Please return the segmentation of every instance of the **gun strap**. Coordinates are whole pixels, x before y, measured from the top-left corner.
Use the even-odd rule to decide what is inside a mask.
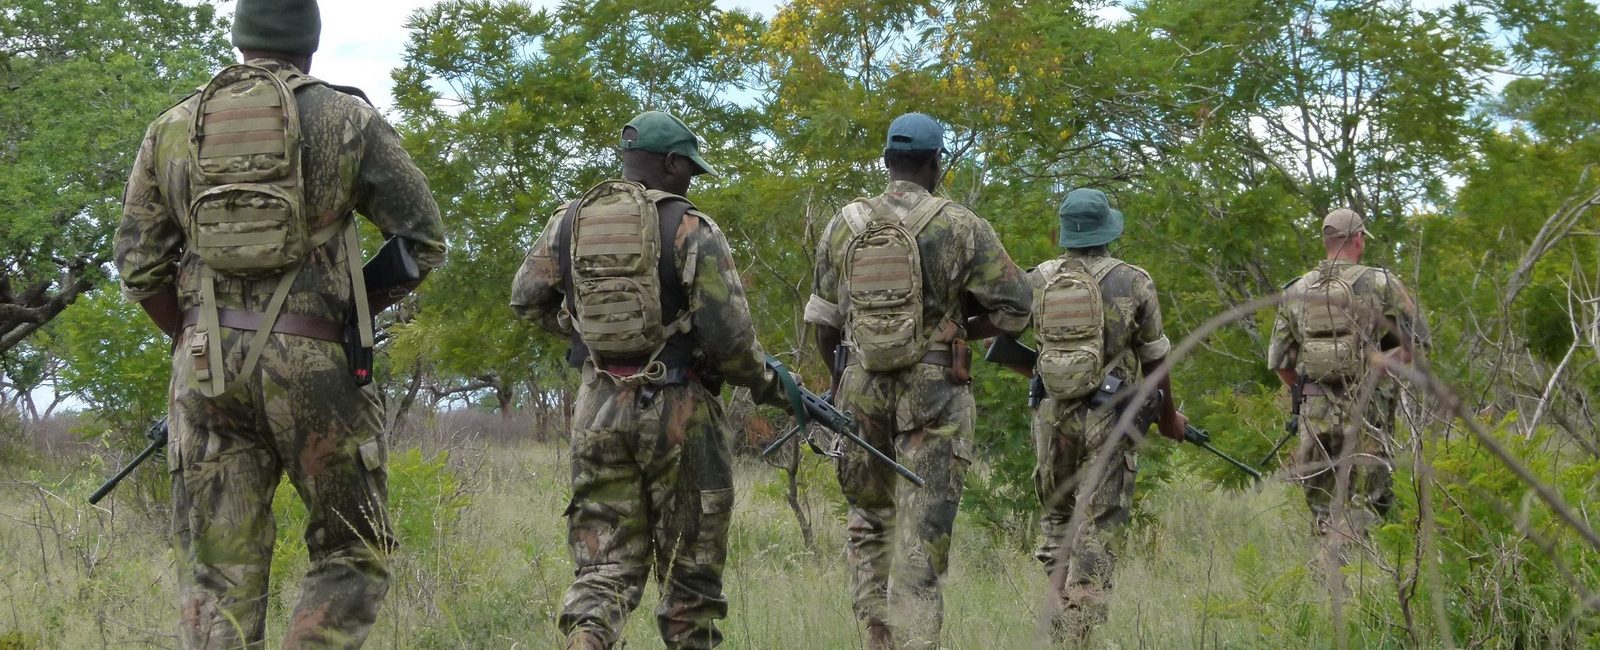
[[[767,359],[767,364],[773,371],[783,386],[791,405],[797,426],[803,430],[809,426],[809,414],[805,407],[802,391],[785,365],[778,359],[769,355]]]

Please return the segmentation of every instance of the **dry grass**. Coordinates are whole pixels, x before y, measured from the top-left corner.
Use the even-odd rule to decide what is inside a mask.
[[[395,583],[368,647],[559,648],[554,620],[572,572],[560,513],[568,499],[566,454],[558,445],[515,441],[515,434],[457,436],[446,433],[411,441],[431,454],[445,450],[471,504],[453,526],[440,521],[431,539],[409,540],[395,560]],[[1282,647],[1291,639],[1327,639],[1328,617],[1306,570],[1308,553],[1305,517],[1294,490],[1279,482],[1255,494],[1166,491],[1152,499],[1153,524],[1132,531],[1118,573],[1112,617],[1099,647]],[[51,464],[0,480],[0,643],[9,631],[27,647],[170,646],[175,611],[173,556],[165,541],[159,503],[129,489],[98,510],[82,503],[104,467],[90,462],[74,466]],[[738,491],[726,584],[732,612],[723,625],[730,648],[852,648],[861,646],[849,604],[836,485],[812,490],[820,550],[805,550],[792,516],[776,489],[777,471],[757,462],[742,462],[736,473]],[[964,520],[959,524],[947,591],[946,646],[953,648],[1022,648],[1038,646],[1038,605],[1043,601],[1044,577],[1028,551],[999,541]],[[626,630],[634,647],[657,647],[652,588]],[[298,589],[292,578],[275,583],[268,628],[280,634]],[[1263,597],[1279,602],[1270,613],[1300,612],[1301,620],[1259,620]],[[296,576],[305,569],[305,558],[289,558],[273,575]],[[1367,647],[1387,645],[1379,635]]]

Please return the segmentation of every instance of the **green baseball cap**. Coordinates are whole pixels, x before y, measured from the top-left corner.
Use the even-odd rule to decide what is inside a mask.
[[[627,123],[626,127],[632,127],[636,132],[636,138],[632,140],[623,139],[621,145],[623,149],[631,149],[660,154],[673,153],[687,157],[699,167],[702,173],[716,175],[715,169],[701,157],[699,150],[699,139],[682,120],[668,113],[657,111],[648,111],[637,116]]]
[[[1059,243],[1063,248],[1085,248],[1103,245],[1115,240],[1123,232],[1124,220],[1121,212],[1110,207],[1108,199],[1102,191],[1095,189],[1081,188],[1068,192],[1059,209],[1060,226]]]

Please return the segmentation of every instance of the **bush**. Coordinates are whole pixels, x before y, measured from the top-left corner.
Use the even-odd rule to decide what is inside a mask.
[[[1416,602],[1427,603],[1432,597],[1442,598],[1450,637],[1462,646],[1595,647],[1600,644],[1600,628],[1579,595],[1600,588],[1600,555],[1507,467],[1469,436],[1429,439],[1424,448],[1436,478],[1429,482],[1438,542],[1434,554],[1437,581],[1421,580]],[[1600,460],[1563,450],[1561,435],[1543,427],[1527,438],[1513,431],[1514,413],[1491,431],[1506,449],[1582,517],[1600,510]],[[1411,558],[1415,552],[1419,527],[1417,483],[1409,470],[1396,475],[1397,502],[1403,519],[1383,526],[1374,537],[1386,557]],[[1425,630],[1438,635],[1433,616],[1421,616]]]

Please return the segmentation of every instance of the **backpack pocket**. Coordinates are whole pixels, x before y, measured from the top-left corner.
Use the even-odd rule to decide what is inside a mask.
[[[578,283],[575,321],[585,343],[596,353],[612,357],[637,356],[654,352],[666,338],[661,321],[660,304],[653,289],[648,291],[642,283],[625,276],[584,280]]]
[[[1365,368],[1364,347],[1356,335],[1347,334],[1342,336],[1332,337],[1309,338],[1302,343],[1299,354],[1299,372],[1309,381],[1318,383],[1345,384],[1360,380]]]
[[[269,184],[242,183],[225,185],[206,190],[194,199],[190,207],[192,238],[195,252],[209,268],[222,275],[250,279],[277,275],[304,255],[307,233],[301,198],[295,188]]]
[[[1077,399],[1089,394],[1099,386],[1102,373],[1101,355],[1097,350],[1058,348],[1049,348],[1040,352],[1036,366],[1036,371],[1042,379],[1047,393],[1054,399]]]

